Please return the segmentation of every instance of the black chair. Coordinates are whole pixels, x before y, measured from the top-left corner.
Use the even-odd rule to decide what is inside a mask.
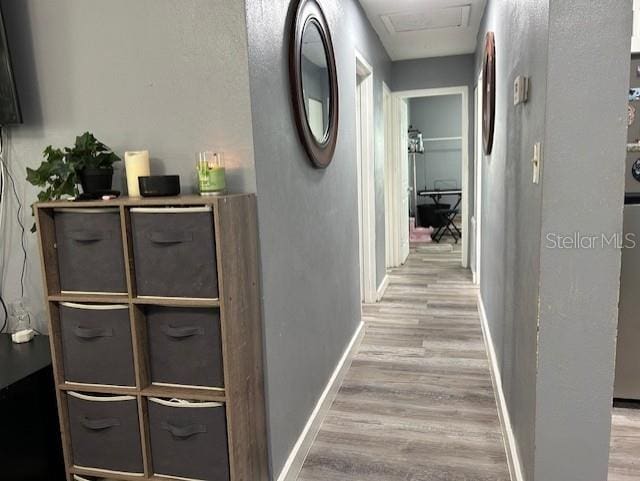
[[[431,237],[434,242],[439,243],[447,231],[450,234],[456,244],[461,237],[461,232],[455,224],[455,218],[460,213],[460,209],[435,209],[436,216],[439,218],[438,226],[434,225],[435,230]]]
[[[417,206],[417,225],[424,228],[433,227],[435,228],[440,226],[443,221],[442,216],[436,211],[441,210],[447,210],[452,207],[448,204],[442,204],[421,204]]]

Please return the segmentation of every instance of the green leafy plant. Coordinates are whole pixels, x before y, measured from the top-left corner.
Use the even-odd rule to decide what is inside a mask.
[[[114,163],[121,160],[109,147],[97,140],[91,132],[86,132],[77,137],[73,147],[55,148],[51,146],[46,147],[43,153],[45,159],[37,169],[27,168],[27,181],[33,185],[42,189],[37,196],[39,202],[61,199],[65,196],[75,197],[79,194],[78,185],[81,173],[85,168],[102,169],[112,168]],[[35,223],[30,230],[35,233]]]
[[[49,145],[43,152],[45,159],[37,169],[27,168],[27,181],[35,186],[44,188],[38,194],[38,201],[58,200],[64,196],[77,196],[79,193],[77,185],[80,179],[80,173],[86,168],[108,169],[113,167],[114,163],[121,160],[109,147],[97,140],[91,132],[86,132],[76,138],[74,147],[55,148]]]

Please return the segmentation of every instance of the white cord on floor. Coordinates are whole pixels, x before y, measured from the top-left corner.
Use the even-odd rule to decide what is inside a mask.
[[[4,170],[5,172],[4,157],[4,138],[3,140],[4,132],[2,126],[0,126],[0,232],[2,232],[3,218],[4,209],[5,203],[5,188],[6,180]]]
[[[5,174],[5,170],[6,168],[4,160],[4,130],[2,126],[0,126],[0,236],[3,232],[3,221],[6,201],[5,197],[7,176]],[[2,283],[4,270],[4,260],[2,251],[0,251],[0,284]]]

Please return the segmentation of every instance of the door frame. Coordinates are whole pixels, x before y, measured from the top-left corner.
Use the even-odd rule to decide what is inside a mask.
[[[355,50],[356,110],[357,179],[358,195],[359,235],[361,282],[361,300],[365,303],[373,303],[377,301],[376,268],[375,198],[374,130],[373,68],[361,53]]]
[[[397,265],[401,265],[405,263],[410,252],[410,236],[409,229],[410,216],[409,214],[411,202],[409,195],[413,191],[409,184],[408,141],[408,131],[409,127],[408,110],[408,103],[406,99],[398,99],[397,103],[398,109],[398,118],[397,122],[398,138],[395,147],[398,157],[398,191],[400,194],[398,205],[396,209],[397,223],[398,227],[397,232],[398,238]]]
[[[461,178],[462,200],[461,204],[462,218],[462,248],[461,265],[465,268],[469,266],[469,226],[470,222],[469,207],[469,109],[468,101],[469,97],[469,87],[465,85],[463,86],[458,86],[439,88],[409,90],[394,92],[393,97],[399,100],[408,100],[414,98],[451,95],[460,95],[462,103],[462,123],[461,127],[462,145],[462,165]],[[395,203],[399,201],[398,196],[391,201]],[[398,101],[396,108],[400,106]]]
[[[395,212],[392,208],[393,205],[392,200],[395,194],[395,182],[394,177],[396,173],[393,160],[393,98],[392,93],[387,84],[383,80],[382,84],[383,98],[384,134],[384,164],[383,168],[384,190],[385,233],[385,268],[395,267],[394,263],[393,244],[392,239],[394,234],[395,218]]]
[[[403,219],[407,217],[402,215],[403,196],[408,196],[407,188],[403,186],[402,169],[409,166],[402,166],[407,159],[407,150],[402,141],[403,135],[401,126],[402,122],[402,104],[407,101],[398,97],[390,91],[390,111],[387,119],[389,126],[389,140],[385,139],[385,171],[384,178],[386,243],[385,249],[386,255],[386,268],[400,267],[406,260],[408,253],[403,251],[402,240],[402,232],[405,228],[408,236],[409,226],[404,224]]]
[[[475,284],[480,284],[481,274],[482,218],[482,176],[484,156],[482,138],[482,93],[481,89],[483,77],[482,70],[480,71],[475,89],[475,99],[474,106],[475,110],[474,135],[474,208],[475,230],[474,237],[475,241],[474,252],[474,257],[475,265],[473,269],[473,280]]]

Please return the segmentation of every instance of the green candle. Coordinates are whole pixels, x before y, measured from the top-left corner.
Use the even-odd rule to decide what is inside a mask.
[[[208,170],[208,184],[209,190],[214,191],[224,191],[226,187],[225,174],[225,168],[221,166],[215,166]]]
[[[206,152],[201,152],[198,157],[197,169],[200,192],[203,195],[223,193],[226,189],[225,170],[222,153]]]

